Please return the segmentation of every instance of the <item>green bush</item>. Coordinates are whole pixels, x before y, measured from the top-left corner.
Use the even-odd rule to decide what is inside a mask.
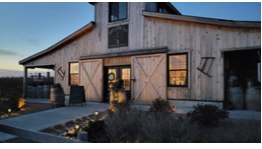
[[[149,112],[153,112],[157,113],[155,112],[166,113],[170,113],[174,111],[175,111],[175,107],[176,106],[172,105],[172,103],[166,100],[160,99],[155,99],[152,103],[152,105],[149,110]]]
[[[217,125],[218,121],[222,119],[224,119],[228,117],[228,113],[227,111],[218,109],[218,107],[214,105],[202,105],[198,104],[197,106],[194,106],[194,110],[191,112],[187,113],[187,115],[191,121],[196,122],[201,125]]]

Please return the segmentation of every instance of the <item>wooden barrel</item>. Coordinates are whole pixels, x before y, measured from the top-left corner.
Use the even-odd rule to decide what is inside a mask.
[[[28,98],[32,98],[32,86],[27,86],[27,96]]]
[[[41,85],[37,86],[37,98],[43,98],[44,97],[43,94],[43,87],[44,86]]]
[[[246,93],[246,104],[247,110],[249,110],[260,111],[261,109],[261,89],[260,87],[256,87],[252,86],[252,83],[250,82],[248,82],[248,87]]]
[[[54,107],[58,107],[65,106],[65,95],[63,89],[64,88],[59,88],[51,87],[50,92],[50,101],[53,106]]]
[[[50,85],[44,85],[43,90],[43,94],[44,98],[50,98]]]
[[[233,105],[233,109],[239,110],[243,110],[244,108],[244,96],[243,89],[240,87],[230,87],[229,90],[229,99],[232,103]]]
[[[228,85],[229,87],[233,87],[236,86],[237,78],[235,75],[231,74],[228,81]]]
[[[37,98],[37,88],[34,86],[32,86],[31,91],[31,98]]]

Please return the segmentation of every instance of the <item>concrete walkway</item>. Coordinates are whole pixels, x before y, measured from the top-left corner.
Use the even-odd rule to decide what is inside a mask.
[[[40,130],[70,121],[75,119],[89,115],[94,114],[95,111],[99,111],[101,112],[106,110],[110,107],[108,103],[88,102],[87,103],[87,104],[83,106],[79,105],[76,105],[68,107],[69,106],[39,112],[6,119],[0,121],[0,127],[0,132],[5,132],[5,131],[1,129],[5,129],[4,125],[5,126],[7,126],[11,128],[15,128],[20,129],[33,131],[37,132]],[[4,133],[0,133],[0,142],[2,141],[3,142],[9,139],[11,139],[15,137],[16,136]]]
[[[101,111],[101,112],[106,110],[109,108],[109,104],[104,103],[88,102],[87,101],[87,105],[83,106],[78,105],[76,106],[72,106],[68,107],[68,106],[40,112],[29,114],[24,115],[7,119],[2,120],[1,119],[0,124],[18,128],[23,128],[35,131],[37,131],[56,125],[82,117],[89,115],[94,114],[95,111]]]

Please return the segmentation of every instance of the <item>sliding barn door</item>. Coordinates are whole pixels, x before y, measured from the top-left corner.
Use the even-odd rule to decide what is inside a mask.
[[[85,96],[87,100],[96,101],[102,101],[103,91],[103,66],[102,59],[96,59],[94,60],[85,60],[80,62],[80,83],[78,83],[82,86],[84,86],[85,92]]]
[[[132,93],[132,98],[135,102],[146,103],[151,102],[155,99],[159,98],[164,99],[166,99],[167,95],[166,94],[167,90],[166,83],[166,54],[153,54],[155,55],[134,56],[132,58],[132,82],[133,86]]]

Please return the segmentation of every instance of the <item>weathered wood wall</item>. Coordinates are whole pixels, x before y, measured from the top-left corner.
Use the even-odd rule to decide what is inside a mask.
[[[165,19],[150,17],[145,17],[144,44],[144,48],[148,48],[164,46],[168,46],[169,53],[187,52],[189,55],[189,84],[188,88],[184,88],[168,87],[167,92],[168,98],[175,99],[192,99],[203,100],[222,101],[224,97],[224,82],[223,77],[224,73],[223,62],[223,58],[221,54],[221,49],[245,47],[260,46],[261,44],[261,29],[239,28],[226,27],[196,23]],[[212,78],[209,77],[197,70],[202,57],[215,57],[210,72]]]
[[[70,91],[70,86],[68,86],[68,69],[70,61],[78,61],[80,56],[92,55],[99,54],[104,54],[116,52],[135,50],[143,48],[143,20],[142,11],[145,7],[145,3],[128,3],[128,19],[126,20],[108,23],[108,10],[109,6],[108,3],[95,3],[95,19],[96,27],[92,30],[64,46],[59,48],[55,51],[29,62],[24,65],[27,66],[33,66],[55,64],[55,71],[60,67],[62,67],[62,70],[67,72],[66,73],[64,80],[57,74],[55,76],[55,83],[61,83],[67,95]],[[124,24],[129,24],[129,46],[127,47],[114,48],[108,49],[108,27],[123,25]],[[126,64],[131,64],[131,58],[126,57],[122,59],[121,58],[113,59],[105,59],[105,64],[112,65],[112,63],[123,62]],[[129,13],[132,12],[132,14]]]
[[[104,66],[110,66],[125,65],[131,65],[131,57],[129,56],[126,56],[122,57],[118,57],[108,58],[104,58]]]

